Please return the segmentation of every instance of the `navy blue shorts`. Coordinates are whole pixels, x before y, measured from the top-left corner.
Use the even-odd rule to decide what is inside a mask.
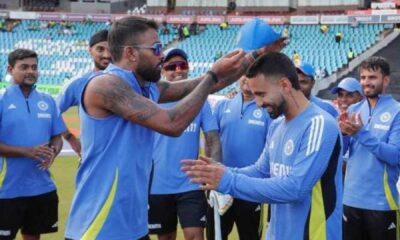
[[[179,217],[179,222],[182,228],[197,227],[205,228],[206,219],[207,203],[206,197],[204,191],[196,190],[182,193],[174,194],[150,195],[149,198],[149,229],[151,234],[163,234],[175,232],[177,228],[177,222]]]
[[[0,199],[0,239],[3,240],[14,239],[19,229],[21,229],[21,234],[34,235],[39,235],[45,233],[58,232],[58,196],[56,191],[52,191],[47,193],[35,196],[21,197],[6,199]]]

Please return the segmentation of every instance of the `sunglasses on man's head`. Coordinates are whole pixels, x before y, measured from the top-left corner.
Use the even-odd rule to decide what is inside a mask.
[[[161,55],[163,46],[162,43],[156,43],[151,46],[147,45],[132,45],[132,47],[140,49],[152,49],[155,56],[159,56]]]
[[[179,68],[181,70],[188,70],[189,68],[189,66],[187,62],[181,61],[178,61],[170,63],[168,65],[164,65],[163,68],[166,71],[175,71]]]

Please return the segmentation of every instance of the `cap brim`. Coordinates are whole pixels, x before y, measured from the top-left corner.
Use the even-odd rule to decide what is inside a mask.
[[[310,75],[310,74],[303,70],[303,68],[296,66],[296,69],[302,73],[303,74],[309,77],[313,77],[311,76]]]
[[[336,94],[341,90],[343,90],[347,92],[352,93],[356,92],[362,95],[359,91],[360,90],[355,89],[351,89],[351,86],[350,88],[342,87],[336,86],[338,87],[334,87],[331,91],[332,94]]]
[[[239,44],[239,48],[242,48],[243,50],[244,51],[247,53],[248,53],[257,49],[259,49],[275,43],[276,42],[282,39],[286,39],[284,37],[281,37],[277,38],[274,40],[270,42],[266,43],[263,45],[259,47],[253,48],[255,47],[247,47],[245,46],[241,47]]]
[[[336,94],[340,91],[338,90],[342,88],[337,87],[333,87],[335,88],[331,89],[331,93],[334,94]]]

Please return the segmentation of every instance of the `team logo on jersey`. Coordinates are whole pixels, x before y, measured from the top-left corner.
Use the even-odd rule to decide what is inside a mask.
[[[294,144],[292,139],[289,139],[286,143],[284,147],[284,151],[285,155],[289,156],[293,153],[294,149]]]
[[[45,101],[39,101],[37,105],[40,110],[42,111],[46,111],[47,110],[49,106],[48,105]]]
[[[381,114],[380,118],[381,122],[385,122],[384,123],[389,121],[391,118],[391,114],[388,112],[384,112],[386,113]]]
[[[256,109],[253,111],[253,115],[256,119],[260,119],[262,116],[262,111],[260,109]]]

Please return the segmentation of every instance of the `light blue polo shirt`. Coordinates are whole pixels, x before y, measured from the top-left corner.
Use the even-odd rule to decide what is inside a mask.
[[[170,194],[186,192],[200,189],[198,184],[191,183],[185,172],[181,171],[181,160],[186,159],[197,159],[199,154],[200,136],[200,129],[206,133],[213,130],[218,130],[218,127],[215,118],[213,117],[209,103],[206,101],[200,112],[192,122],[179,137],[171,137],[156,133],[153,155],[154,167],[154,171],[152,183],[151,194]],[[176,102],[171,103],[160,104],[164,107],[169,108],[175,106]]]
[[[50,142],[51,138],[66,131],[65,125],[57,109],[55,102],[52,97],[33,88],[29,96],[26,99],[19,86],[11,84],[0,97],[0,142],[4,144],[19,147],[33,147]],[[57,189],[51,178],[49,170],[42,171],[38,167],[38,160],[21,157],[3,157],[0,161],[0,199],[27,196],[33,196],[43,194]]]

